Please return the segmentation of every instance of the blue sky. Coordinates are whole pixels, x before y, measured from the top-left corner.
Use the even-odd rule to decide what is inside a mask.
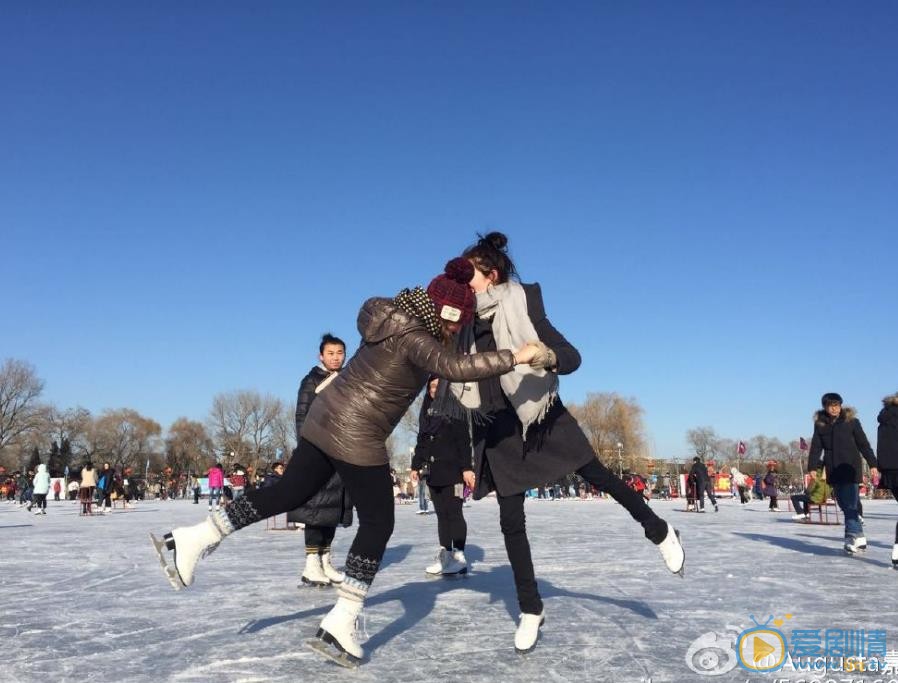
[[[583,352],[584,364],[561,384],[566,401],[579,401],[589,391],[615,391],[640,401],[656,456],[685,455],[685,430],[705,424],[734,439],[762,433],[788,440],[809,432],[820,394],[835,389],[857,408],[872,440],[880,397],[898,391],[897,324],[891,295],[898,244],[898,6],[888,2],[478,3],[27,3],[0,6],[0,201],[4,302],[0,325],[0,356],[30,360],[46,381],[45,398],[62,406],[133,407],[166,426],[179,416],[204,419],[216,392],[250,387],[293,401],[298,381],[316,361],[318,338],[328,329],[356,345],[355,317],[362,300],[429,280],[480,231],[503,229],[524,281],[540,281],[551,321]]]

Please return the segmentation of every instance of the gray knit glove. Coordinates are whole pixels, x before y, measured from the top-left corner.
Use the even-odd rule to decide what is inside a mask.
[[[540,341],[535,341],[531,343],[538,347],[538,350],[530,364],[532,368],[553,370],[557,364],[557,358],[555,352],[544,343]]]

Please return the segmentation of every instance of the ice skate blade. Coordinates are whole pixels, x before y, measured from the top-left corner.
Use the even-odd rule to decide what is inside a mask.
[[[468,570],[465,567],[457,572],[445,573],[436,573],[438,574],[430,573],[425,571],[425,577],[434,580],[444,579],[451,580],[459,580],[467,577]]]
[[[356,669],[362,661],[348,653],[340,647],[339,643],[328,633],[322,629],[318,629],[318,637],[306,641],[306,646],[312,650],[339,665],[348,669]]]
[[[149,535],[153,544],[163,571],[169,582],[175,590],[180,591],[185,587],[174,567],[169,566],[165,559],[166,541],[157,539],[151,532]]]
[[[332,585],[330,582],[326,583],[309,579],[304,576],[301,576],[301,585],[298,587],[325,588],[329,587]]]

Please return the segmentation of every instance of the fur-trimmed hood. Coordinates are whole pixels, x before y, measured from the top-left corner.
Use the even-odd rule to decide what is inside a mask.
[[[848,406],[843,406],[840,416],[835,420],[847,422],[854,420],[857,416],[857,411],[855,408]],[[817,410],[814,415],[814,421],[815,425],[824,426],[830,424],[830,417],[825,410]]]
[[[878,416],[878,421],[881,425],[892,424],[898,424],[898,393],[883,398],[883,407]]]

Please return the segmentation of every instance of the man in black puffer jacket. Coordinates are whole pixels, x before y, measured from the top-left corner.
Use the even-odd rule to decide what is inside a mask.
[[[306,563],[301,578],[302,582],[316,586],[324,586],[342,583],[343,575],[333,567],[331,559],[331,546],[338,525],[348,526],[352,525],[352,505],[339,474],[335,473],[320,491],[302,506],[288,513],[288,521],[304,523]],[[330,382],[342,368],[345,360],[345,343],[339,338],[328,333],[323,335],[319,347],[319,363],[303,379],[299,387],[295,417],[296,436],[298,444],[302,426],[313,400]]]
[[[883,407],[878,416],[877,460],[880,477],[878,488],[889,490],[898,501],[898,393],[883,398]],[[896,524],[896,535],[891,557],[893,566],[898,570],[898,524]]]
[[[867,545],[863,530],[863,524],[859,517],[859,486],[863,477],[862,455],[869,465],[873,478],[878,474],[876,458],[854,410],[847,407],[843,410],[841,395],[827,392],[821,399],[823,409],[815,413],[813,438],[809,452],[807,471],[816,471],[822,463],[826,471],[827,482],[833,487],[833,494],[845,516],[845,551],[851,555],[866,549]]]

